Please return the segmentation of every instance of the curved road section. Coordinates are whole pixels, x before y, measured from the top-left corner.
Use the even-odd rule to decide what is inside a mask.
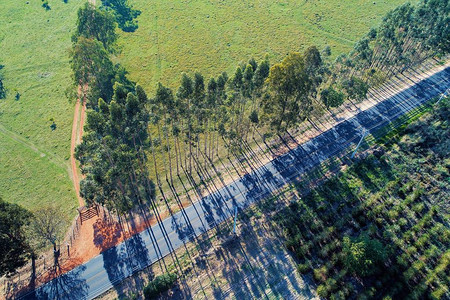
[[[364,131],[374,133],[383,126],[418,107],[450,87],[450,66],[410,87],[389,97],[383,101],[326,131],[316,137],[268,163],[224,187],[199,200],[192,205],[118,245],[106,251],[89,261],[47,283],[21,298],[28,299],[91,299],[103,293],[128,276],[152,264],[202,233],[209,230],[232,215],[235,207],[242,209],[267,196],[321,163],[351,146],[356,145]]]

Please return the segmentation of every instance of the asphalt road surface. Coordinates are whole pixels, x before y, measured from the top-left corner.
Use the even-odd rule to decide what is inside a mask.
[[[392,96],[370,108],[345,121],[285,154],[244,176],[225,187],[212,193],[190,206],[146,230],[134,236],[115,247],[105,251],[96,257],[40,287],[33,292],[22,297],[26,299],[91,299],[103,293],[128,276],[154,263],[162,257],[183,246],[184,243],[212,228],[217,224],[233,215],[234,208],[242,209],[267,196],[323,161],[332,157],[343,150],[358,143],[364,129],[371,133],[443,92],[450,87],[450,67],[449,67]]]

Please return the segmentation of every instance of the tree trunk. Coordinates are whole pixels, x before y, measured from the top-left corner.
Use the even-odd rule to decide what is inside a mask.
[[[168,181],[166,165],[167,165],[163,147],[162,146],[163,144],[161,136],[161,131],[160,124],[159,122],[157,123],[158,135],[160,144],[161,152],[163,160],[163,164],[166,180],[167,181]]]
[[[169,160],[169,168],[170,180],[172,184],[173,182],[172,166],[171,157],[171,149],[169,140],[168,135],[169,135],[168,132],[166,121],[165,124],[165,128],[164,132],[166,140],[168,154]],[[165,116],[166,118],[166,115]]]

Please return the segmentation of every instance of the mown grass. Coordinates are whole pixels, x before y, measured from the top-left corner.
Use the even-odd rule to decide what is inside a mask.
[[[201,71],[208,78],[219,74],[223,71],[232,72],[240,61],[254,57],[260,59],[267,53],[273,62],[278,62],[288,51],[300,51],[311,45],[316,45],[320,48],[330,44],[334,56],[349,51],[355,42],[372,27],[378,24],[386,12],[404,2],[404,0],[383,1],[361,0],[350,1],[342,0],[325,0],[243,1],[234,0],[220,1],[216,0],[210,1],[194,0],[190,1],[130,0],[134,8],[143,11],[138,20],[139,28],[133,33],[121,33],[119,43],[122,49],[120,61],[131,74],[131,78],[143,85],[146,90],[153,91],[158,81],[173,87],[178,86],[181,72]]]
[[[28,208],[33,209],[45,203],[57,202],[68,212],[75,213],[76,198],[68,173],[70,150],[71,129],[74,102],[69,102],[65,95],[65,90],[71,84],[68,50],[71,44],[71,32],[75,26],[77,9],[84,1],[69,1],[66,5],[63,1],[55,0],[48,1],[51,9],[47,11],[41,6],[41,1],[20,1],[6,0],[0,6],[0,50],[0,63],[4,65],[4,83],[9,91],[6,99],[0,101],[0,125],[8,131],[0,131],[0,194],[7,201],[18,203]],[[25,139],[28,143],[46,153],[46,157],[41,157],[15,139],[14,134]],[[51,131],[52,118],[56,124],[56,130]],[[15,100],[16,90],[21,95],[19,101]],[[56,166],[48,157],[59,162]]]

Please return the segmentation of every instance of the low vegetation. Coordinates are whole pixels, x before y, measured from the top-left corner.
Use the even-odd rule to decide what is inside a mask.
[[[177,279],[177,275],[172,273],[167,273],[169,274],[164,274],[156,277],[145,286],[144,291],[144,296],[146,300],[155,299],[163,293],[167,291],[171,288],[172,288],[175,283]]]
[[[392,137],[389,141],[372,149],[370,154],[364,154],[346,170],[322,184],[303,197],[294,200],[275,217],[275,223],[282,228],[286,239],[286,246],[298,260],[298,271],[303,274],[311,273],[318,285],[317,291],[321,297],[332,299],[356,298],[363,299],[376,297],[386,299],[421,299],[425,298],[444,299],[449,297],[449,262],[450,232],[448,225],[450,215],[448,182],[450,165],[448,161],[449,135],[450,104],[447,100]],[[305,190],[299,185],[299,191]]]

